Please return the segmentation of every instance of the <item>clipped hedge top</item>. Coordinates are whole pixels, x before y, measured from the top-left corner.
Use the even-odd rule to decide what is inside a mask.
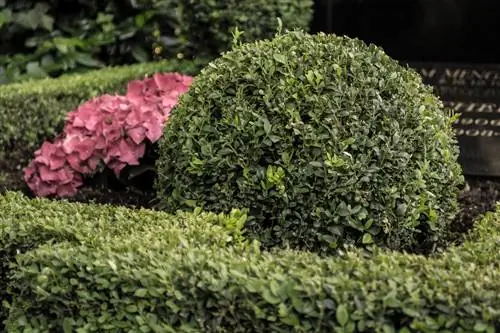
[[[180,213],[174,216],[165,213],[142,209],[138,210],[115,206],[71,203],[64,201],[50,201],[46,199],[30,199],[16,192],[8,192],[0,197],[0,323],[5,319],[6,311],[1,303],[6,297],[9,266],[17,254],[34,249],[44,244],[53,244],[63,243],[75,245],[82,244],[91,248],[112,242],[118,239],[120,244],[143,242],[151,248],[155,247],[164,251],[173,250],[177,247],[193,247],[197,244],[204,247],[216,246],[223,247],[231,243],[243,242],[241,231],[246,215],[236,210],[228,215],[197,212],[193,213]]]
[[[191,238],[200,237],[200,243],[206,243],[216,244],[223,239],[225,243],[229,241],[232,235],[237,237],[247,216],[236,209],[229,215],[222,214],[204,213],[199,210],[193,213],[179,212],[175,215],[144,209],[139,210],[117,206],[73,203],[64,200],[58,201],[51,201],[47,199],[30,199],[17,192],[8,192],[0,197],[0,256],[20,247],[27,249],[38,246],[48,241],[56,243],[62,241],[90,244],[98,243],[108,239],[124,237],[141,237],[147,234],[154,238],[164,234],[178,235],[189,234]]]
[[[55,79],[45,79],[5,85],[0,86],[0,158],[8,153],[19,152],[30,152],[44,140],[59,133],[67,113],[73,110],[81,103],[101,94],[108,93],[123,92],[128,82],[157,72],[180,72],[184,74],[197,74],[206,61],[202,60],[188,61],[166,60],[158,62],[116,67],[109,67],[104,69],[91,71],[81,74],[64,75]]]
[[[201,206],[210,211],[227,211],[234,207],[249,208],[251,217],[247,224],[248,233],[268,246],[288,244],[297,248],[327,251],[344,243],[359,244],[374,242],[395,249],[432,248],[445,233],[457,210],[457,195],[463,179],[458,161],[458,150],[449,119],[444,111],[442,103],[422,81],[418,73],[402,66],[374,45],[366,45],[360,40],[324,34],[310,35],[297,30],[279,34],[273,39],[239,45],[212,62],[196,77],[189,91],[174,109],[159,144],[160,154],[157,164],[157,190],[166,210],[189,209],[193,206]]]
[[[113,328],[161,332],[367,332],[494,332],[500,328],[500,205],[494,213],[489,213],[475,225],[475,231],[464,244],[450,249],[440,256],[431,257],[376,250],[371,255],[354,248],[340,257],[325,259],[311,253],[283,250],[262,253],[256,249],[237,246],[215,247],[189,246],[161,252],[161,246],[151,248],[146,241],[127,242],[117,237],[99,248],[66,243],[47,245],[18,256],[14,285],[25,292],[16,299],[16,311],[12,312],[8,322],[11,327],[47,329],[51,330],[67,325],[98,331]],[[101,307],[95,307],[97,300]]]

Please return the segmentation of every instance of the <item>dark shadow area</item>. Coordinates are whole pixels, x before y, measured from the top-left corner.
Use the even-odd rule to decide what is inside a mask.
[[[399,60],[445,62],[500,62],[500,44],[497,36],[500,31],[500,1],[488,0],[316,0],[315,20],[312,27],[313,32],[323,31],[351,37],[358,37],[366,42],[378,44],[392,57]]]

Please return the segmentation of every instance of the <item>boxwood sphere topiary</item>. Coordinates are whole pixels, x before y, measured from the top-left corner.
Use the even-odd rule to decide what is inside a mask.
[[[422,81],[416,72],[399,64],[374,45],[367,45],[356,39],[324,34],[311,35],[298,30],[277,34],[274,39],[239,45],[208,65],[194,81],[189,91],[174,109],[159,145],[156,188],[162,207],[170,211],[198,206],[211,211],[230,211],[232,207],[247,208],[251,217],[246,225],[248,235],[259,238],[265,246],[283,245],[322,252],[346,244],[377,244],[394,249],[413,251],[420,244],[435,244],[457,212],[457,196],[464,179],[457,161],[458,149],[449,117],[443,109],[442,103]]]
[[[183,0],[179,2],[180,22],[180,35],[190,42],[192,47],[197,54],[219,55],[220,52],[230,49],[232,45],[232,34],[236,28],[244,33],[239,40],[248,42],[273,37],[276,31],[277,17],[282,20],[283,27],[290,29],[308,29],[313,18],[313,0],[226,0],[222,1],[210,0]]]

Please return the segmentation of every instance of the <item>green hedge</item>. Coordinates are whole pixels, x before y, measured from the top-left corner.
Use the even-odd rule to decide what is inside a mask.
[[[105,93],[123,92],[128,81],[158,72],[178,71],[187,74],[196,75],[206,62],[205,60],[185,61],[170,60],[158,62],[119,67],[111,67],[96,71],[92,71],[82,74],[65,75],[55,79],[46,79],[0,86],[0,158],[7,157],[7,153],[14,151],[18,153],[30,153],[40,145],[42,141],[59,133],[67,113],[75,108],[81,103],[95,96]]]
[[[6,315],[8,304],[2,304],[10,299],[7,293],[9,276],[12,272],[9,265],[17,254],[32,250],[44,244],[50,247],[60,243],[72,246],[80,244],[91,248],[103,243],[113,244],[115,240],[123,238],[129,241],[152,239],[148,243],[151,247],[155,242],[154,237],[162,241],[162,252],[179,247],[193,246],[198,243],[204,246],[213,246],[222,247],[233,241],[239,241],[239,233],[247,216],[236,210],[227,215],[196,212],[195,214],[180,213],[175,216],[144,209],[139,210],[103,205],[77,204],[64,201],[51,201],[44,199],[30,199],[18,193],[8,192],[0,198],[0,305],[0,324]]]
[[[400,65],[376,45],[368,45],[361,40],[320,33],[311,35],[299,30],[277,33],[273,39],[238,45],[205,67],[197,77],[172,114],[158,143],[155,186],[159,207],[167,211],[190,210],[192,206],[201,206],[206,211],[227,212],[233,207],[248,208],[252,219],[247,223],[248,236],[256,238],[268,247],[286,245],[298,249],[328,253],[345,244],[375,244],[397,250],[428,251],[447,242],[446,235],[458,209],[457,196],[463,184],[462,170],[457,160],[459,151],[451,126],[452,121],[445,115],[441,102],[415,71]]]
[[[166,227],[158,235],[143,233],[117,237],[103,237],[94,242],[66,242],[45,245],[17,256],[12,284],[15,297],[7,326],[11,332],[310,332],[500,332],[500,206],[495,213],[490,213],[477,223],[474,232],[464,244],[434,258],[375,250],[370,255],[354,249],[337,258],[322,258],[310,253],[281,250],[273,253],[261,252],[254,247],[197,245],[189,244],[190,234],[185,235],[185,242],[174,248],[166,234],[174,233]],[[3,222],[13,224],[48,216],[43,221],[54,219],[70,222],[80,206],[65,204],[62,208],[43,200],[31,201],[11,195],[1,200],[0,211],[9,206]],[[107,219],[125,220],[120,214],[143,214],[156,217],[155,213],[120,210]],[[194,243],[199,244],[212,237],[195,232],[198,226],[191,226],[192,232],[200,237]],[[96,213],[88,210],[88,217]]]

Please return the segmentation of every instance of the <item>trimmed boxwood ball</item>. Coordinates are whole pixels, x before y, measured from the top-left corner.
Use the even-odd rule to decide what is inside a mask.
[[[288,29],[308,29],[313,18],[313,0],[226,0],[222,1],[212,0],[181,0],[179,4],[180,21],[183,22],[179,26],[181,36],[188,40],[197,55],[201,53],[213,55],[217,55],[221,52],[230,49],[232,45],[232,35],[236,28],[245,33],[240,37],[241,41],[249,42],[267,38],[272,38],[276,32],[277,18],[281,19],[283,26]]]
[[[422,81],[416,72],[399,64],[374,45],[366,45],[360,40],[325,34],[310,35],[300,30],[277,34],[274,39],[239,45],[209,64],[194,81],[189,91],[174,110],[159,142],[156,189],[163,208],[172,211],[200,206],[206,210],[228,212],[233,207],[249,209],[251,217],[246,224],[247,235],[258,238],[266,246],[279,245],[322,252],[337,248],[343,244],[376,244],[397,250],[420,251],[441,241],[457,210],[457,195],[463,183],[461,168],[457,161],[458,149],[451,125],[452,121],[443,108],[442,103]]]

